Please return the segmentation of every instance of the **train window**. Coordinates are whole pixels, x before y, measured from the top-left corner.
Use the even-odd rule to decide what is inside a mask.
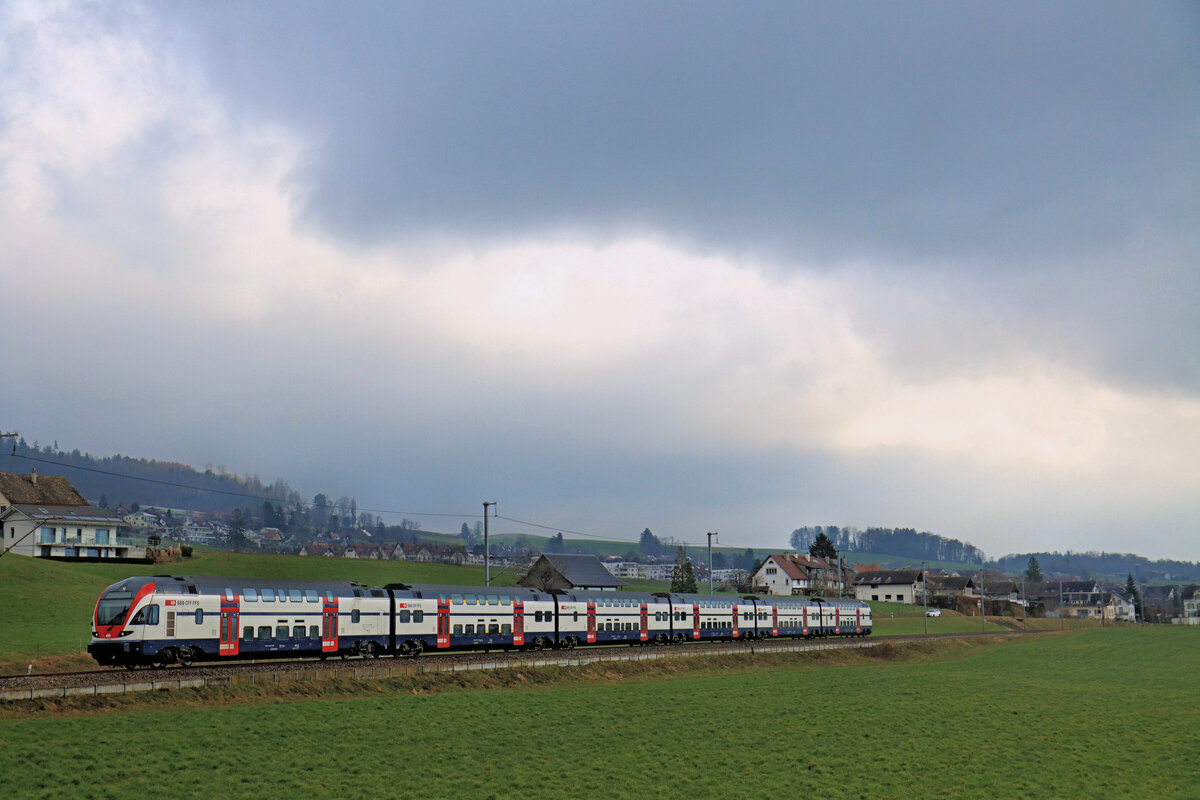
[[[413,623],[419,623],[423,622],[424,612],[421,610],[417,610],[413,612]]]
[[[397,615],[399,623],[409,623],[411,618],[411,612],[407,610],[401,610]]]
[[[511,634],[511,624],[506,623],[501,625],[501,634]]]
[[[578,622],[579,618],[579,616],[578,611],[574,611],[576,612],[573,612],[573,622]]]
[[[468,635],[473,635],[475,631],[475,628],[474,624],[466,624],[465,629],[465,633]]]
[[[546,622],[552,622],[554,616],[552,611],[546,611],[544,617]]]
[[[275,602],[275,593],[274,589],[261,589],[261,597],[264,602]]]
[[[256,589],[247,587],[242,589],[242,597],[245,602],[257,602],[258,596]]]
[[[306,629],[304,625],[297,625],[293,627],[292,635],[294,638],[300,639],[305,638],[305,633]]]
[[[195,612],[195,624],[199,625],[203,624],[204,614],[203,609],[197,609]]]
[[[232,588],[226,587],[224,590],[225,599],[230,601],[234,600],[235,596]]]
[[[487,595],[487,605],[498,605],[500,601],[499,597],[496,595]]]
[[[144,608],[134,615],[134,616],[130,623],[136,625],[145,624],[146,616],[146,611]]]
[[[244,626],[242,633],[242,640],[250,640],[254,638],[254,626]]]
[[[334,601],[334,595],[332,591],[325,591],[324,596],[325,600],[330,601],[330,602]]]
[[[455,624],[453,627],[453,633],[456,635],[461,635],[463,632],[463,625],[459,624]]]
[[[318,602],[318,592],[312,589],[304,590],[304,596],[306,601],[312,603]]]
[[[359,609],[353,609],[351,613],[351,620],[352,624],[359,624],[361,620],[361,613]]]
[[[535,622],[543,622],[543,613],[540,609],[535,612],[535,619],[534,617]]]
[[[309,638],[316,639],[320,637],[320,632],[319,627],[315,625],[311,625],[309,628]]]
[[[488,634],[499,634],[500,628],[498,623],[492,623],[488,625]]]
[[[290,602],[303,602],[303,592],[299,589],[288,589]]]
[[[472,605],[476,604],[476,596],[473,594],[465,594],[464,597],[465,604]]]
[[[147,625],[157,625],[159,622],[159,605],[153,604],[146,607],[147,619]]]
[[[459,594],[451,594],[451,603],[456,605],[460,605],[464,603],[463,595]]]
[[[275,631],[275,639],[289,639],[289,627],[285,624],[282,625],[277,625]]]

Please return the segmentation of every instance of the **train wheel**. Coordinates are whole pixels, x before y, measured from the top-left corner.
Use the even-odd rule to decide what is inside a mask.
[[[191,649],[187,647],[183,647],[179,649],[178,660],[179,664],[183,667],[190,667],[193,663],[193,655]]]
[[[126,670],[131,671],[135,670],[137,668],[137,664],[133,662],[125,662],[123,665]]]
[[[152,659],[151,666],[156,669],[160,669],[165,668],[169,660],[167,651],[161,651]]]
[[[376,644],[375,642],[367,642],[363,648],[363,657],[369,659],[373,659],[379,656]]]

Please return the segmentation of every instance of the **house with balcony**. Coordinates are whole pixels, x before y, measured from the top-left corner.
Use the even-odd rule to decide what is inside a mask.
[[[145,548],[139,542],[118,536],[123,520],[115,512],[95,506],[53,506],[14,504],[0,514],[0,522],[4,552],[34,557],[74,559],[78,558],[123,560],[145,558]]]
[[[842,595],[848,582],[853,580],[856,571],[840,559],[818,558],[807,556],[782,553],[774,553],[767,556],[750,577],[750,581],[755,591],[779,595],[809,595],[838,596]]]
[[[0,473],[0,552],[33,557],[72,559],[88,558],[121,560],[145,558],[145,548],[141,543],[117,536],[125,522],[119,515],[107,509],[91,506],[64,476],[39,476],[35,470],[28,474]]]

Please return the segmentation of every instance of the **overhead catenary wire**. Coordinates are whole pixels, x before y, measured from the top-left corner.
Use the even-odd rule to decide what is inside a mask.
[[[271,496],[218,488],[198,486],[181,482],[164,480],[132,475],[110,470],[71,464],[21,453],[13,453],[14,457],[66,469],[72,469],[130,480],[199,492],[204,492],[239,498],[276,503],[282,506],[313,507],[312,501],[281,500]],[[598,540],[637,544],[639,540],[610,535],[605,535],[572,530],[564,527],[543,524],[496,514],[494,518],[529,527],[568,534],[578,537]],[[359,507],[358,511],[375,514],[384,514],[400,516],[469,519],[482,519],[482,514],[476,513],[432,512]],[[698,546],[690,542],[676,540],[684,547]]]

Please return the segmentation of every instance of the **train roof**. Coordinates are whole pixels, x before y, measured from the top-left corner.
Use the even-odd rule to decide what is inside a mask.
[[[136,590],[150,583],[155,583],[155,592],[167,594],[221,594],[227,588],[231,588],[240,595],[245,587],[259,589],[313,589],[323,593],[330,592],[337,596],[365,596],[370,594],[370,589],[362,584],[349,581],[311,580],[278,578],[199,576],[156,575],[131,577],[110,586],[105,590]]]
[[[552,595],[535,589],[517,586],[470,586],[443,584],[416,584],[390,583],[383,588],[400,592],[409,591],[413,597],[432,598],[443,596],[472,594],[477,595],[494,595],[526,600],[534,599],[541,600],[550,600]]]

